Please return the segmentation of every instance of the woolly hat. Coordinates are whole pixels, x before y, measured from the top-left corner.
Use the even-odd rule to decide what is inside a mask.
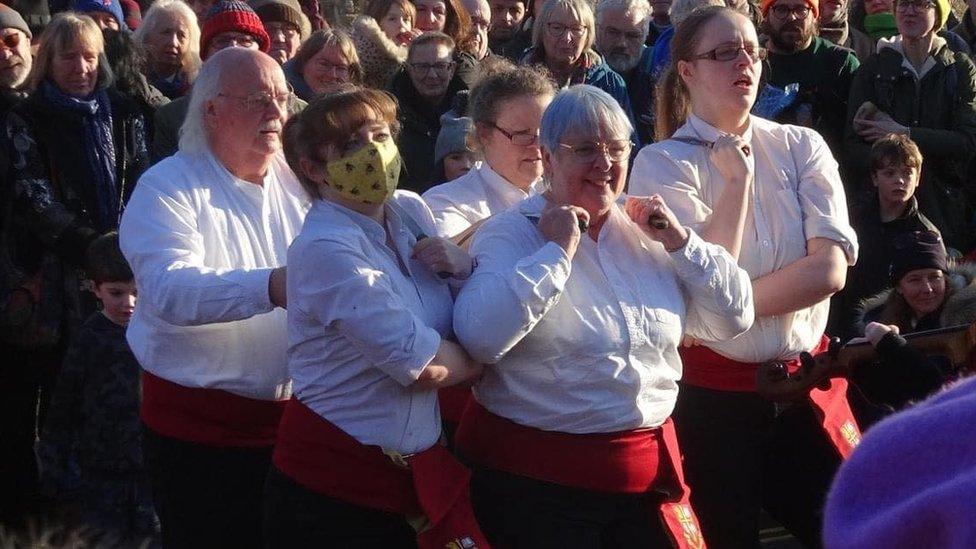
[[[969,379],[915,406],[881,421],[865,434],[860,445],[840,468],[827,499],[824,516],[823,538],[826,549],[866,548],[907,549],[934,547],[942,549],[976,548],[976,523],[973,519],[973,503],[976,499],[976,440],[971,431],[976,422],[976,379]]]
[[[761,7],[761,12],[764,18],[768,17],[768,12],[776,0],[761,0],[760,9]],[[819,0],[806,0],[807,3],[811,8],[813,12],[813,16],[815,20],[819,18]]]
[[[295,26],[300,32],[302,39],[306,38],[310,33],[310,25],[307,18],[302,11],[301,7],[296,0],[249,0],[249,4],[263,22],[282,22],[289,23]]]
[[[249,5],[237,0],[218,0],[210,9],[204,18],[201,29],[200,51],[206,55],[211,39],[220,34],[226,32],[233,31],[252,35],[257,39],[260,51],[267,52],[270,45],[270,39],[259,17]]]
[[[121,5],[119,0],[75,0],[72,10],[81,13],[88,13],[98,11],[104,12],[113,16],[121,27],[125,26],[125,19]]]
[[[142,22],[141,8],[135,0],[120,0],[121,5],[125,20],[125,24],[132,30],[134,31],[138,29]]]
[[[951,12],[951,8],[949,0],[934,0],[938,14],[934,31],[938,31],[944,28]],[[898,1],[893,1],[893,11],[897,12],[897,7]]]
[[[463,116],[458,117],[455,111],[448,111],[440,117],[441,124],[441,128],[436,140],[434,160],[435,164],[441,161],[448,155],[456,152],[468,150],[466,143],[466,138],[469,132],[473,127],[472,118]]]
[[[899,236],[892,244],[894,251],[892,261],[889,267],[889,275],[892,285],[896,285],[910,271],[921,269],[938,269],[944,272],[948,270],[947,253],[943,241],[938,233],[930,231],[915,231]]]
[[[17,29],[25,33],[28,39],[32,38],[32,34],[26,22],[19,12],[3,4],[0,4],[0,29],[10,28]]]

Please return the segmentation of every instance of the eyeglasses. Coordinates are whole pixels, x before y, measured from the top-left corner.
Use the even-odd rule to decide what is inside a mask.
[[[218,93],[218,97],[228,97],[239,100],[245,111],[250,112],[263,112],[273,103],[281,109],[286,109],[294,94],[290,87],[288,91],[274,95],[269,92],[257,92],[244,96],[232,94]]]
[[[265,29],[271,38],[274,38],[279,33],[283,36],[285,40],[291,40],[300,35],[300,31],[293,25],[289,23],[279,22],[269,22],[264,24]]]
[[[413,70],[422,75],[426,74],[432,70],[439,74],[445,74],[454,67],[455,63],[451,62],[423,63],[409,63],[409,65]]]
[[[720,46],[714,49],[695,56],[691,59],[697,60],[702,59],[706,59],[723,62],[732,61],[739,57],[739,52],[744,51],[753,63],[766,59],[767,53],[766,49],[754,44],[746,44],[744,45],[728,45]]]
[[[8,49],[13,50],[17,49],[21,42],[22,38],[21,33],[17,32],[12,32],[9,34],[4,35],[0,41],[4,48]]]
[[[554,38],[562,38],[568,31],[572,37],[578,38],[583,36],[586,32],[587,28],[584,26],[570,26],[558,23],[548,23],[546,29],[549,35]]]
[[[333,63],[327,60],[323,59],[317,62],[316,66],[324,72],[332,71],[335,75],[335,76],[343,78],[349,76],[350,66],[347,64],[341,64]]]
[[[228,33],[219,35],[212,40],[210,46],[212,48],[222,49],[233,46],[249,48],[256,44],[257,44],[257,38],[251,35],[242,33]]]
[[[616,140],[607,142],[586,142],[576,145],[571,145],[563,143],[559,143],[560,147],[571,151],[576,160],[580,163],[587,164],[594,162],[600,154],[606,155],[612,163],[619,163],[628,157],[631,149],[631,142],[628,140]]]
[[[498,131],[508,139],[515,145],[520,146],[530,146],[537,143],[539,138],[539,133],[519,132],[508,132],[492,122],[491,126]]]
[[[601,26],[600,28],[606,37],[612,40],[617,41],[623,39],[629,42],[644,42],[645,38],[645,34],[638,31],[628,31],[626,32],[611,26]]]
[[[916,0],[899,0],[896,4],[898,10],[910,10],[917,13],[926,11],[929,9],[933,9],[937,6],[933,2],[922,0],[923,1]]]
[[[776,5],[769,9],[777,17],[781,19],[785,19],[792,14],[792,15],[798,19],[805,19],[812,11],[811,5],[806,4],[796,6]]]

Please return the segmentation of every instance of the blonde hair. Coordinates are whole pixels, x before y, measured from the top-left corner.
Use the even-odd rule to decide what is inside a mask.
[[[164,15],[169,15],[182,19],[187,26],[188,32],[188,44],[183,54],[182,65],[180,70],[191,83],[201,68],[200,49],[200,30],[196,15],[188,5],[182,0],[159,0],[147,12],[139,28],[134,34],[134,38],[145,50],[148,37],[151,33],[155,32],[162,21]]]
[[[29,80],[29,86],[30,90],[36,90],[44,80],[48,78],[54,56],[66,48],[79,44],[83,44],[94,48],[98,53],[97,77],[96,88],[100,89],[109,86],[112,81],[112,73],[105,55],[104,39],[100,29],[93,19],[73,12],[61,12],[56,15],[45,28],[40,40],[41,45],[35,58]]]
[[[575,16],[586,29],[586,35],[584,41],[584,55],[592,51],[595,40],[595,16],[590,3],[586,0],[547,0],[543,5],[537,20],[534,24],[532,39],[532,46],[543,49],[543,34],[555,11],[563,9]]]

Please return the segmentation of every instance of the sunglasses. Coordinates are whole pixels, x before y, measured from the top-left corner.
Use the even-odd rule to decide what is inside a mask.
[[[12,32],[14,33],[7,34],[0,38],[0,41],[6,49],[15,50],[20,44],[22,39],[24,38],[22,34],[18,32]]]

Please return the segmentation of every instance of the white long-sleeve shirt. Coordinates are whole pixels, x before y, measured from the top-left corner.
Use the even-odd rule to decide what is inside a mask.
[[[547,200],[539,194],[486,222],[475,235],[471,250],[480,264],[456,300],[454,326],[460,341],[474,358],[489,365],[474,389],[476,399],[491,412],[534,428],[571,433],[611,432],[662,425],[672,411],[682,370],[677,348],[684,332],[709,341],[729,339],[749,328],[753,317],[752,295],[748,277],[722,248],[706,243],[691,231],[687,245],[670,254],[641,231],[615,204],[596,242],[584,235],[571,262],[559,244],[547,242],[528,216],[540,214]]]
[[[423,198],[430,208],[436,221],[439,234],[450,237],[458,234],[480,221],[505,210],[535,193],[542,184],[541,180],[531,186],[528,193],[509,182],[490,167],[487,162],[481,162],[459,178],[431,188],[423,194]]]
[[[754,279],[770,274],[806,256],[808,239],[825,238],[840,243],[851,266],[857,258],[857,238],[849,223],[846,201],[836,162],[821,136],[808,128],[779,124],[751,116],[750,126],[743,138],[752,147],[749,159],[754,165],[754,179],[738,263]],[[644,147],[637,156],[630,180],[630,193],[634,195],[659,194],[683,224],[700,231],[708,222],[725,188],[725,181],[710,160],[708,148],[674,140],[666,140]],[[790,359],[813,348],[820,340],[827,322],[829,298],[820,303],[788,314],[759,318],[748,332],[731,341],[709,343],[709,347],[725,357],[744,362],[763,362],[776,359]],[[692,114],[687,123],[676,131],[675,136],[714,142],[721,132]]]
[[[132,268],[139,291],[139,301],[127,331],[127,339],[141,366],[155,375],[186,387],[220,389],[242,396],[265,400],[279,400],[289,398],[286,352],[286,311],[272,307],[268,291],[270,271],[285,264],[287,249],[300,230],[310,201],[281,154],[277,155],[261,186],[234,177],[211,153],[179,153],[156,164],[141,177],[128,204],[120,226],[120,246]]]
[[[421,390],[410,386],[436,354],[442,338],[452,335],[453,299],[448,285],[411,256],[417,238],[399,215],[410,215],[422,231],[432,235],[434,228],[430,212],[416,194],[398,191],[392,201],[401,206],[396,210],[386,207],[386,221],[396,253],[387,244],[387,233],[380,224],[366,216],[327,201],[316,200],[302,230],[289,252],[288,273],[289,367],[296,397],[318,414],[363,443],[406,454],[422,451],[437,443],[441,430],[436,390]]]

